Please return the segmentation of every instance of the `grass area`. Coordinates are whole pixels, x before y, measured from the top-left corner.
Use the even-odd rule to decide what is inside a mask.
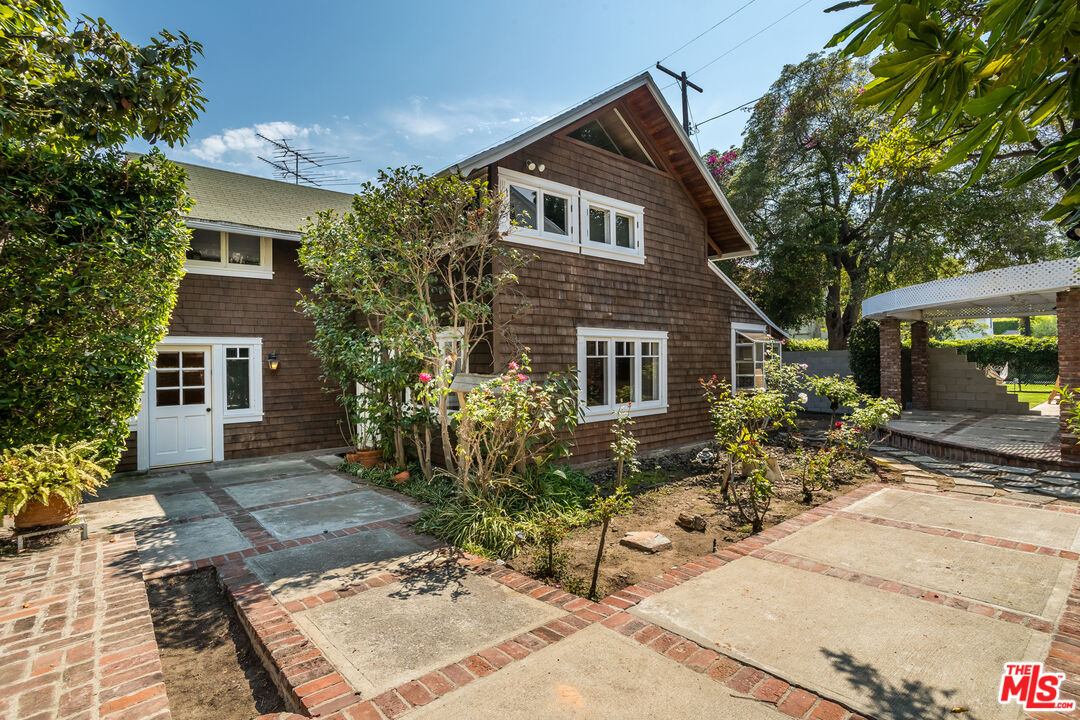
[[[1046,401],[1054,387],[1052,384],[1023,384],[1020,390],[1017,389],[1017,385],[1010,383],[1007,386],[1009,392],[1017,395],[1019,400],[1028,404],[1033,407]]]

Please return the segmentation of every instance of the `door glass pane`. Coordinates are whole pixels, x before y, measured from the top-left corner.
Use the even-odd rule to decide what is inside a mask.
[[[164,371],[158,370],[156,374],[156,379],[157,387],[162,388],[175,388],[180,386],[180,373],[177,371]]]
[[[176,406],[180,404],[180,389],[161,389],[159,388],[156,393],[156,405],[160,407],[165,406]]]
[[[260,265],[261,241],[259,237],[229,233],[227,237],[229,256],[229,264]]]
[[[205,389],[201,387],[193,388],[189,388],[185,387],[183,390],[183,405],[197,405],[204,404],[205,400]]]
[[[554,195],[550,195],[545,193],[543,202],[544,206],[544,230],[549,233],[561,235],[568,235],[568,202],[566,198],[561,197]]]
[[[624,342],[615,342],[615,399],[617,403],[624,403],[633,401],[633,385],[634,341]]]
[[[586,406],[606,406],[607,341],[587,341],[586,346],[587,353],[586,368]]]
[[[642,342],[641,376],[641,402],[659,401],[659,343],[653,342]]]
[[[248,357],[238,358],[226,358],[226,409],[246,409],[250,407],[250,363]],[[247,349],[243,348],[244,354],[247,355]]]
[[[204,372],[201,370],[192,371],[187,369],[183,374],[183,383],[185,387],[196,386],[204,386]]]
[[[632,231],[633,227],[633,220],[629,217],[617,214],[615,215],[615,243],[618,247],[627,248],[634,248]]]
[[[511,185],[509,191],[511,210],[511,219],[514,226],[521,228],[537,229],[537,191],[527,188]]]
[[[187,259],[215,262],[221,262],[221,232],[202,229],[193,229],[190,244],[186,254]]]
[[[589,208],[589,237],[591,241],[605,244],[609,244],[608,231],[608,221],[609,211],[595,208]]]
[[[182,352],[182,366],[186,369],[191,368],[200,369],[204,368],[204,352]]]
[[[163,352],[158,354],[156,368],[178,368],[180,363],[178,352]]]

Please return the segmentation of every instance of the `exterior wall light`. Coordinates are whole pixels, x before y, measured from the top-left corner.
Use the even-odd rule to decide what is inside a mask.
[[[275,371],[279,368],[279,363],[278,356],[276,350],[269,353],[267,359],[269,368],[271,371]]]
[[[530,171],[537,171],[543,173],[546,169],[543,163],[538,164],[531,160],[526,160],[526,168]]]

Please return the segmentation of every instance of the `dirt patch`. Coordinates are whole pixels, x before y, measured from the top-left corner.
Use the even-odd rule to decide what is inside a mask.
[[[194,573],[149,581],[147,587],[155,633],[160,650],[166,688],[174,720],[248,720],[261,714],[285,711],[285,704],[254,650],[235,612],[218,583],[213,568]]]
[[[631,513],[612,519],[607,537],[598,585],[598,596],[602,597],[739,541],[752,534],[749,524],[740,518],[735,507],[725,502],[721,493],[720,476],[713,472],[702,473],[702,467],[682,457],[661,459],[630,482],[629,486],[635,496]],[[804,504],[793,453],[786,448],[769,446],[769,453],[778,460],[785,476],[784,482],[774,485],[775,496],[765,520],[766,528],[787,520],[864,484],[884,480],[899,480],[867,463],[863,472],[831,489],[815,492],[812,504]],[[599,541],[600,529],[598,525],[574,530],[559,547],[566,557],[567,574],[578,579],[577,587],[572,580],[566,589],[583,594],[587,592]],[[673,541],[670,549],[651,554],[622,547],[618,541],[627,531],[657,531]],[[705,532],[686,530],[675,523],[680,513],[703,516],[707,524]],[[526,551],[507,564],[520,572],[536,576],[533,552]]]

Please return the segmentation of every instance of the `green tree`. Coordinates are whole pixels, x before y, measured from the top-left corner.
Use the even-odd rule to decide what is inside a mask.
[[[188,204],[183,171],[156,152],[132,159],[118,150],[132,135],[172,143],[182,141],[202,104],[198,82],[190,74],[200,47],[185,37],[163,33],[145,46],[131,45],[100,20],[82,19],[70,27],[62,6],[51,0],[17,0],[0,6],[0,448],[52,442],[70,445],[85,441],[98,443],[106,467],[114,468],[128,435],[127,420],[138,412],[142,381],[157,342],[165,335],[182,273],[188,234],[181,217]]]
[[[1007,174],[998,170],[968,188],[961,173],[927,173],[937,154],[919,147],[910,126],[891,126],[888,117],[858,103],[864,86],[872,80],[865,61],[815,53],[798,65],[786,66],[773,86],[755,105],[736,158],[718,178],[735,210],[759,243],[760,256],[732,270],[738,279],[751,276],[750,294],[775,321],[790,327],[824,316],[831,349],[842,349],[868,295],[902,285],[970,271],[1059,256],[1063,245],[1052,226],[1037,219],[1043,208],[1039,186],[1009,191],[1001,185]]]
[[[1073,229],[1080,221],[1080,62],[1076,51],[1080,6],[1067,0],[987,0],[979,3],[960,0],[859,0],[835,5],[830,12],[864,6],[870,8],[830,40],[830,46],[843,45],[843,54],[865,56],[881,51],[870,68],[877,79],[866,88],[859,104],[878,108],[896,120],[910,114],[930,145],[948,149],[934,169],[942,170],[968,161],[971,180],[977,179],[1003,155],[1038,155],[1014,181],[1018,183],[1050,175],[1062,190],[1059,203],[1046,215]]]

